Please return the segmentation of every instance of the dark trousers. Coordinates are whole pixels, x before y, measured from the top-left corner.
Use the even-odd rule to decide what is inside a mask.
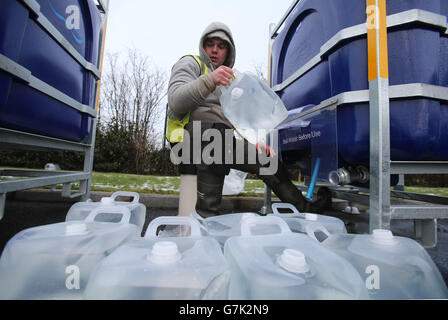
[[[185,128],[188,133],[184,140],[189,139],[189,155],[187,163],[180,164],[181,171],[192,173],[195,169],[197,176],[197,197],[196,210],[201,216],[206,217],[222,214],[220,207],[225,176],[232,169],[255,174],[284,202],[292,203],[300,211],[304,211],[306,203],[301,193],[293,184],[286,169],[277,157],[271,158],[258,154],[254,145],[243,139],[236,139],[231,128],[221,123],[214,123],[202,122],[199,130],[193,130],[193,123],[189,123]],[[212,135],[206,135],[208,129],[215,129],[208,132],[214,131]],[[218,146],[221,148],[211,148],[211,146]],[[272,161],[277,161],[274,167]]]

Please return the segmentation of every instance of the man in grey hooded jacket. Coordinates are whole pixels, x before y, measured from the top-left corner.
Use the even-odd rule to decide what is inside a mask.
[[[168,89],[168,117],[173,119],[182,120],[189,114],[188,123],[185,128],[191,146],[195,147],[194,139],[200,139],[205,130],[217,129],[223,138],[233,126],[225,116],[219,100],[221,92],[219,86],[224,86],[229,83],[233,75],[232,67],[234,66],[236,51],[231,31],[224,23],[214,22],[207,27],[201,36],[199,48],[199,61],[192,56],[186,56],[182,58],[173,66]],[[257,174],[261,180],[265,182],[282,201],[292,203],[300,211],[305,210],[306,202],[301,193],[293,184],[290,179],[287,171],[279,161],[277,173],[270,175],[261,175],[259,169],[263,166],[258,159],[255,164],[247,162],[242,164],[235,161],[230,164],[223,160],[210,164],[204,163],[203,159],[198,162],[190,160],[197,165],[180,167],[180,174],[197,174],[197,199],[195,208],[197,213],[204,217],[214,216],[220,214],[220,206],[225,175],[229,173],[231,168],[238,170]],[[232,150],[228,150],[228,145],[223,147],[222,156],[226,153],[232,153],[234,161],[238,150],[234,147],[239,143],[233,137]],[[248,159],[247,154],[255,148],[260,149],[244,140],[244,159]],[[200,137],[194,136],[193,127],[199,121],[201,125]],[[276,160],[280,161],[266,145],[265,152]],[[202,155],[202,151],[206,145],[202,140],[198,146],[202,150],[196,154]],[[195,150],[191,150],[190,154],[193,154]]]

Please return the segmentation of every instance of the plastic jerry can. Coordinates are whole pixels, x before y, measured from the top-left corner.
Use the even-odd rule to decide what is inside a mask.
[[[284,220],[276,216],[266,216],[245,219],[242,223],[240,236],[231,237],[227,241],[224,248],[224,254],[230,265],[231,273],[229,288],[229,299],[272,300],[277,300],[356,299],[367,299],[368,295],[364,283],[356,269],[346,260],[304,234],[292,233]],[[281,232],[267,235],[253,235],[251,229],[258,224],[267,224],[276,225]]]
[[[200,224],[193,217],[171,216],[154,218],[149,225],[144,237],[125,243],[99,264],[92,273],[85,294],[86,299],[175,300],[226,299],[229,276],[229,269],[218,242],[213,238],[201,235]],[[188,225],[191,231],[189,235],[181,237],[157,237],[158,228],[164,225]]]
[[[265,139],[266,133],[274,128],[287,118],[288,112],[279,96],[269,87],[255,75],[247,72],[243,73],[235,71],[236,78],[227,87],[221,87],[222,94],[220,100],[225,115],[233,125],[237,131],[243,135],[248,141],[254,144],[260,141],[260,138]],[[261,129],[265,131],[263,136],[259,135],[257,131]]]
[[[418,242],[406,237],[394,236],[390,230],[380,229],[373,230],[372,234],[329,234],[322,225],[316,223],[307,227],[308,234],[316,240],[314,234],[319,231],[327,234],[328,238],[321,242],[322,245],[348,260],[358,271],[365,282],[371,299],[385,300],[390,299],[448,299],[448,289],[437,267],[427,252]]]
[[[137,227],[129,222],[131,212],[124,206],[113,206],[94,209],[84,221],[71,221],[39,226],[27,229],[18,233],[8,241],[0,259],[0,299],[81,299],[91,271],[95,265],[121,244],[137,236]],[[96,217],[103,213],[122,215],[119,223],[103,222],[94,221]]]
[[[249,212],[225,214],[206,218],[205,219],[195,212],[191,214],[191,215],[198,220],[201,225],[203,233],[216,239],[223,249],[226,241],[231,237],[241,235],[241,221],[247,218],[260,216],[258,214]],[[276,226],[271,225],[258,225],[251,231],[255,234],[267,234],[277,232]]]
[[[339,218],[311,213],[300,213],[295,206],[289,203],[272,203],[272,215],[278,216],[285,220],[285,221],[293,232],[306,233],[306,226],[311,223],[318,222],[322,224],[330,234],[343,234],[347,233],[346,227],[344,222]],[[280,213],[279,209],[287,209],[292,211],[292,213]]]
[[[84,201],[86,202],[78,202],[72,205],[69,210],[66,217],[66,221],[83,220],[88,216],[91,211],[101,206],[109,206],[118,205],[127,207],[131,213],[130,223],[136,225],[141,233],[146,219],[146,206],[142,203],[139,202],[139,194],[135,192],[119,191],[113,193],[110,197],[103,197],[100,202]],[[117,219],[117,215],[108,215],[104,214],[97,218],[104,222],[115,222]],[[116,199],[122,196],[127,197],[131,197],[131,202],[123,201],[117,201]]]

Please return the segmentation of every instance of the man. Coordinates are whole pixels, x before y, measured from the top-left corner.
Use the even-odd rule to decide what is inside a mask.
[[[231,30],[224,24],[219,22],[214,22],[207,27],[201,36],[199,48],[199,56],[184,56],[173,66],[168,89],[168,128],[167,137],[170,142],[176,142],[189,143],[190,151],[189,163],[196,163],[196,167],[186,163],[180,165],[181,183],[183,174],[192,175],[197,174],[197,197],[195,209],[197,213],[204,217],[221,214],[220,209],[224,179],[231,168],[256,174],[265,182],[282,201],[292,203],[301,211],[305,210],[306,202],[301,193],[292,183],[285,168],[279,163],[277,173],[268,175],[261,175],[259,170],[263,167],[258,156],[256,163],[249,164],[248,154],[257,154],[262,151],[272,157],[272,161],[279,161],[274,152],[266,145],[253,145],[244,140],[244,155],[245,163],[239,164],[235,161],[239,150],[235,147],[238,143],[234,137],[231,146],[227,144],[223,146],[221,157],[228,153],[232,153],[233,161],[229,164],[223,159],[212,164],[205,163],[204,159],[197,159],[197,155],[201,156],[206,145],[201,138],[207,130],[212,129],[220,133],[223,141],[226,134],[232,130],[232,125],[224,115],[219,99],[221,94],[220,86],[226,86],[231,81],[233,74],[232,68],[235,62],[236,52]],[[173,129],[185,124],[185,139],[177,139]],[[200,123],[200,134],[194,130],[196,123]],[[201,142],[197,143],[198,138]]]

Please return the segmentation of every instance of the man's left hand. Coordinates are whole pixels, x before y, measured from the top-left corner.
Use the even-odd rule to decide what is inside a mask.
[[[258,153],[261,154],[262,154],[264,150],[266,154],[266,156],[275,157],[276,155],[275,151],[265,143],[263,142],[258,142],[255,146]]]

